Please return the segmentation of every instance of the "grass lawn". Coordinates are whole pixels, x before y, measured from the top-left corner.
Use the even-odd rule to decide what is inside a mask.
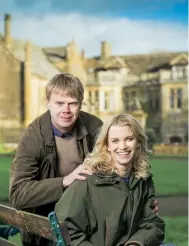
[[[152,159],[151,163],[153,176],[157,195],[184,195],[188,194],[188,165],[187,160],[169,159],[162,160],[156,159]]]
[[[186,195],[188,191],[188,181],[187,183],[188,177],[188,169],[187,160],[169,159],[162,160],[156,159],[152,159],[151,164],[152,167],[152,171],[154,175],[154,179],[156,190],[157,195]],[[3,200],[7,200],[8,194],[9,172],[9,170],[12,159],[11,157],[0,157],[0,188],[1,186],[0,195],[0,201]]]
[[[166,227],[165,232],[165,237],[164,244],[170,245],[183,246],[188,246],[188,218],[186,217],[175,217],[173,218],[167,217],[162,218],[165,220]],[[11,241],[15,243],[16,245],[21,246],[20,236],[18,235],[14,237],[9,239]]]
[[[1,157],[0,160],[0,188],[1,186],[0,193],[0,201],[5,200],[7,200],[8,196],[9,177],[9,171],[10,165],[12,161],[12,158],[10,157]]]
[[[172,244],[178,246],[188,246],[188,217],[164,217],[166,227],[165,228],[165,238],[164,242],[167,244]]]
[[[188,169],[187,160],[169,159],[155,159],[151,161],[152,171],[154,175],[154,179],[157,195],[175,195],[182,194],[186,195],[188,191],[187,179]],[[166,225],[166,232],[165,243],[174,244],[177,246],[188,246],[188,217],[173,217],[175,218],[164,217]],[[0,160],[0,201],[7,200],[8,194],[9,170],[12,159],[10,156],[5,158],[1,157]],[[21,244],[19,234],[15,237],[10,239],[11,241],[20,246]]]

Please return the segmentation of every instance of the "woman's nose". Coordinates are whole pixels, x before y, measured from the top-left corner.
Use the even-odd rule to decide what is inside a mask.
[[[125,141],[119,143],[119,148],[121,149],[125,149],[126,148],[126,144]]]

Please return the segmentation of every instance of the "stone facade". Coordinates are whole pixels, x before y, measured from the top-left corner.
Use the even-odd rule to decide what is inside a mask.
[[[0,142],[17,142],[23,129],[34,119],[46,110],[45,99],[45,86],[49,78],[60,72],[52,63],[48,61],[46,54],[42,48],[32,44],[29,42],[25,42],[11,38],[11,15],[5,15],[4,29],[4,33],[0,35],[0,84],[1,88],[0,93],[1,102],[0,107]]]
[[[23,116],[21,100],[22,94],[23,84],[22,63],[15,59],[9,51],[4,45],[0,39],[0,65],[1,63],[0,72],[0,88],[1,86],[0,95],[0,126],[6,127],[11,126],[19,126],[19,122],[21,122]]]

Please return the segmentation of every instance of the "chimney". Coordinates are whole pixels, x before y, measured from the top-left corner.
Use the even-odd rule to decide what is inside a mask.
[[[30,63],[31,61],[31,45],[29,41],[26,41],[25,44],[25,61],[26,63]]]
[[[85,57],[85,50],[83,48],[81,51],[81,57],[84,61]]]
[[[4,17],[5,24],[4,29],[5,27],[4,34],[4,39],[5,45],[9,48],[10,48],[11,42],[11,15],[9,14],[5,14],[5,19]]]
[[[68,61],[73,60],[74,57],[77,56],[78,56],[78,50],[76,42],[73,40],[69,43],[68,44],[66,49],[67,59]]]
[[[102,41],[101,44],[101,59],[106,59],[111,56],[111,47],[109,43],[105,41]]]

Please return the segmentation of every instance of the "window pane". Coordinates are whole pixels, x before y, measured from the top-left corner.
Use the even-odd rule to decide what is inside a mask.
[[[110,107],[109,106],[110,111],[114,111],[114,95],[113,91],[110,91],[109,98],[109,105]]]
[[[104,103],[105,107],[105,110],[107,110],[109,106],[108,103],[109,98],[109,94],[106,90],[105,95],[105,105]]]
[[[160,101],[159,94],[156,94],[155,108],[158,112],[160,109]]]
[[[174,108],[174,89],[170,89],[170,107],[173,108]]]
[[[90,105],[92,102],[92,92],[90,91],[88,92],[89,100]]]
[[[180,88],[178,89],[177,90],[177,108],[182,108],[182,89]]]
[[[129,110],[129,93],[127,91],[125,94],[125,106],[126,110]]]
[[[133,100],[136,96],[136,91],[132,91],[131,95],[132,97]]]
[[[99,92],[97,89],[95,92],[95,106],[96,110],[99,110]]]

